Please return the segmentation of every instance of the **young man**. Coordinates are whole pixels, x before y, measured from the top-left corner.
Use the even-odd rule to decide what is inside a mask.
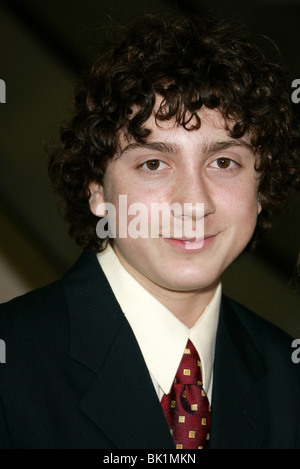
[[[291,361],[292,339],[276,328],[224,295],[221,290],[221,275],[231,262],[248,246],[255,244],[261,232],[268,228],[275,209],[282,204],[297,175],[296,133],[292,119],[289,84],[281,68],[268,62],[246,32],[232,25],[211,19],[174,18],[163,20],[147,17],[127,28],[123,39],[103,54],[75,92],[76,113],[70,127],[62,130],[60,147],[50,156],[50,176],[65,203],[65,215],[70,225],[70,233],[84,249],[82,256],[62,280],[3,305],[0,312],[1,337],[6,343],[7,361],[1,367],[0,394],[0,446],[4,448],[162,448],[300,448],[299,368]],[[153,208],[166,207],[167,218],[159,211],[155,226]],[[192,360],[183,366],[182,358]],[[111,237],[101,238],[108,231]]]

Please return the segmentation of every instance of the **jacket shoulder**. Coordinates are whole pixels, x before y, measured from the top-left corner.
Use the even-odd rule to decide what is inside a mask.
[[[252,349],[253,345],[268,369],[274,369],[274,373],[279,370],[286,375],[293,376],[299,387],[300,379],[299,370],[292,359],[294,338],[277,326],[232,299],[225,297],[223,300],[223,319],[227,324],[227,329],[232,340],[238,349],[243,349],[246,356],[247,354],[247,349]]]
[[[18,320],[19,323],[22,319],[27,320],[34,317],[38,314],[44,314],[48,312],[55,313],[59,304],[59,310],[61,310],[64,303],[64,295],[62,281],[58,280],[46,286],[34,290],[12,299],[7,302],[0,304],[0,322],[3,326],[11,321]]]
[[[245,306],[230,298],[224,295],[224,299],[225,309],[230,308],[236,315],[243,325],[250,333],[261,339],[268,336],[272,337],[276,337],[280,342],[283,341],[284,342],[293,340],[291,336],[279,327],[273,323],[254,312]]]
[[[66,354],[67,346],[67,337],[69,321],[68,315],[68,311],[61,281],[57,281],[49,285],[30,292],[0,305],[0,339],[5,342],[6,354],[5,372],[13,369],[21,371],[24,366],[34,368],[35,364],[40,367],[44,366],[42,363],[44,359],[50,356],[55,359],[59,360],[62,356]]]

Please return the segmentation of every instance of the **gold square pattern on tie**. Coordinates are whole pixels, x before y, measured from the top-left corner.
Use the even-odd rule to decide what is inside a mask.
[[[208,447],[210,423],[210,406],[205,392],[202,386],[201,365],[199,356],[192,342],[188,341],[172,387],[170,393],[163,396],[161,403],[163,409],[175,444],[176,449],[203,449]]]

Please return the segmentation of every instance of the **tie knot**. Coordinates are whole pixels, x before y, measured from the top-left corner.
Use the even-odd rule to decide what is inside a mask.
[[[190,340],[188,340],[183,356],[176,374],[175,383],[182,384],[195,384],[202,385],[201,369],[201,365],[199,356],[194,346]]]

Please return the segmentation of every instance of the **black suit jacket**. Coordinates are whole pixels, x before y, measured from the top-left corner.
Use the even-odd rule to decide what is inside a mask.
[[[83,253],[75,265],[62,280],[1,305],[0,312],[0,338],[6,342],[6,363],[0,364],[0,448],[35,448],[173,449],[174,445],[159,401],[135,337],[115,298],[94,254],[88,251]],[[291,338],[233,301],[223,297],[217,334],[212,402],[211,448],[300,448],[299,422],[300,382],[300,368],[291,362]]]

